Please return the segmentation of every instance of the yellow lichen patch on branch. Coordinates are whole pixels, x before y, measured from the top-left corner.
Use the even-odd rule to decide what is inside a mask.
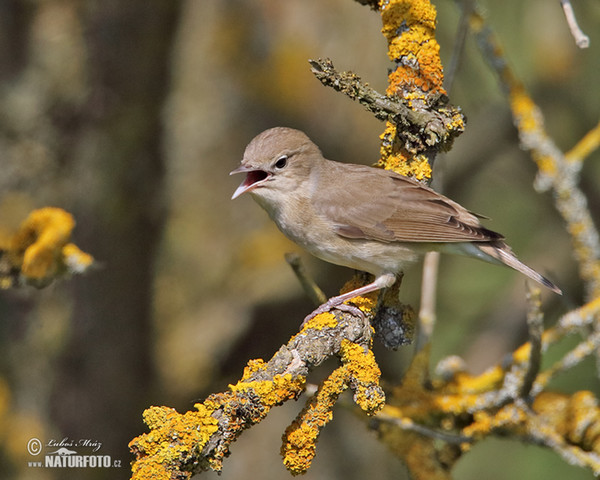
[[[172,479],[173,465],[180,463],[186,458],[193,458],[196,452],[201,451],[211,437],[218,429],[218,421],[210,415],[214,412],[201,404],[195,404],[196,411],[191,411],[181,414],[169,407],[150,407],[144,413],[144,420],[150,429],[150,433],[139,436],[130,442],[129,446],[138,458],[132,464],[132,479],[136,480],[159,479]],[[187,477],[191,477],[191,472],[183,472]],[[181,476],[177,478],[186,478]]]
[[[417,89],[426,92],[446,93],[442,87],[443,77],[442,65],[439,55],[439,45],[435,39],[436,9],[430,2],[425,0],[391,0],[381,7],[381,13],[383,25],[382,32],[388,41],[388,57],[397,64],[397,68],[389,75],[388,95],[398,95],[403,91],[410,91]]]
[[[11,242],[11,252],[16,262],[21,263],[22,274],[33,279],[41,279],[55,274],[58,268],[63,247],[67,244],[75,222],[71,214],[61,209],[48,207],[33,211],[21,226]]]
[[[351,386],[354,391],[354,401],[360,408],[368,414],[373,414],[382,408],[385,403],[385,395],[379,385],[379,381],[381,376],[381,372],[371,349],[366,350],[362,346],[344,339],[340,349],[340,357],[343,364],[346,368]]]
[[[322,429],[333,417],[333,408],[340,394],[348,388],[348,370],[343,366],[333,371],[322,383],[316,394],[309,400],[304,408],[286,430],[283,436],[283,442],[281,450],[284,465],[294,475],[305,473],[310,466],[316,454],[316,446],[319,435]]]
[[[579,163],[581,162],[594,151],[600,147],[600,122],[593,128],[582,138],[577,143],[570,151],[565,154],[565,158],[572,163]]]
[[[285,466],[294,475],[305,473],[310,466],[316,454],[316,446],[319,435],[322,430],[333,418],[333,408],[340,394],[350,387],[354,390],[354,400],[360,408],[368,414],[373,414],[384,407],[385,396],[379,385],[381,373],[370,348],[365,352],[364,347],[344,339],[340,349],[340,357],[342,365],[335,370],[323,381],[315,395],[309,400],[304,408],[284,433],[281,452]]]
[[[377,304],[377,301],[380,291],[375,291],[362,296],[357,296],[343,303],[350,303],[356,306],[367,315],[373,313]],[[343,287],[340,290],[340,295],[356,289],[362,286],[359,278],[356,275],[345,283]]]
[[[412,176],[418,180],[429,179],[431,178],[432,170],[428,160],[424,155],[416,155],[411,158],[410,162],[407,162],[404,156],[398,155],[394,155],[387,158],[386,167],[387,168],[405,176]]]
[[[387,96],[403,104],[409,112],[389,119],[382,137],[381,159],[377,165],[407,176],[411,176],[419,180],[429,180],[431,176],[431,162],[437,152],[448,150],[454,138],[464,131],[465,120],[459,109],[448,104],[443,85],[443,69],[439,53],[441,49],[435,38],[436,8],[427,0],[387,0],[378,4],[383,26],[382,31],[388,42],[388,56],[396,66],[388,75]]]
[[[137,456],[132,468],[133,479],[162,478],[190,478],[193,471],[211,469],[218,472],[222,469],[222,461],[229,452],[229,446],[241,433],[245,429],[259,422],[267,415],[271,408],[287,400],[297,398],[305,386],[305,379],[302,375],[293,378],[291,374],[275,375],[270,380],[258,380],[252,379],[262,374],[267,375],[265,371],[267,364],[260,359],[249,361],[241,381],[229,386],[229,391],[211,395],[203,402],[195,405],[196,410],[180,414],[170,407],[152,407],[145,411],[144,420],[151,431],[136,438],[130,444],[130,449]],[[206,452],[205,447],[215,434],[221,434],[214,447]]]
[[[399,147],[396,140],[397,136],[397,126],[388,121],[385,130],[380,136],[381,141],[380,154],[380,159],[375,166],[393,171],[404,176],[411,176],[419,180],[430,179],[432,174],[432,170],[427,157],[421,154],[411,155],[403,148]]]
[[[261,358],[249,361],[239,382],[233,385],[229,385],[229,389],[233,394],[248,392],[258,396],[262,407],[264,408],[264,415],[266,415],[271,407],[278,405],[287,400],[296,398],[304,390],[306,378],[302,376],[298,376],[294,379],[291,374],[281,375],[274,375],[272,379],[264,380],[251,380],[260,372],[266,370],[267,364]]]
[[[93,257],[83,252],[75,245],[69,242],[75,222],[71,214],[59,208],[45,207],[31,212],[27,218],[13,235],[5,239],[0,247],[2,251],[2,271],[7,269],[5,262],[9,265],[9,272],[0,272],[3,287],[9,287],[13,285],[12,277],[16,277],[19,282],[32,284],[38,286],[44,286],[57,277],[65,273],[83,273],[93,262]]]
[[[230,390],[235,393],[238,392],[246,392],[250,391],[259,397],[261,405],[265,408],[264,414],[266,414],[271,407],[278,405],[287,400],[292,399],[297,397],[304,387],[305,381],[304,377],[300,377],[293,379],[291,373],[286,375],[275,375],[272,380],[254,381],[246,381],[242,380],[234,385],[230,385]]]
[[[326,312],[319,314],[305,322],[302,327],[301,332],[308,329],[322,330],[326,328],[335,328],[338,322],[334,314],[330,312]]]
[[[90,267],[94,263],[94,258],[89,254],[80,250],[74,243],[69,243],[62,248],[63,261],[70,273],[82,273]]]

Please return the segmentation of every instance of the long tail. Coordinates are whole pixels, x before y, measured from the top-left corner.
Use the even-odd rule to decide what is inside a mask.
[[[519,261],[513,253],[508,245],[503,242],[498,241],[493,243],[489,243],[471,244],[485,255],[478,254],[477,257],[483,260],[489,261],[493,263],[500,263],[508,266],[516,270],[558,294],[562,295],[562,290],[552,282],[531,268]]]

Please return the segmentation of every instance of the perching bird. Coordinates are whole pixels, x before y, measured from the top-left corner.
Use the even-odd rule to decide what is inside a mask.
[[[415,261],[428,250],[467,255],[492,263],[509,266],[557,293],[563,293],[556,285],[517,259],[501,235],[482,226],[479,217],[455,202],[416,181],[388,170],[361,165],[341,163],[325,159],[317,146],[302,131],[281,127],[265,130],[247,145],[240,167],[230,173],[246,173],[246,177],[234,193],[232,200],[248,191],[287,237],[320,259],[336,264],[371,273],[376,277],[373,282],[350,292],[332,298],[318,309],[317,313],[341,306],[344,301],[394,284],[396,277],[407,263]]]

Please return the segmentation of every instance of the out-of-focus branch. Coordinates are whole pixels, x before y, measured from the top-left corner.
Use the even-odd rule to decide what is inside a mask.
[[[542,355],[542,336],[544,327],[543,322],[544,317],[541,308],[541,293],[539,288],[529,286],[528,297],[529,310],[527,316],[528,335],[530,351],[526,369],[523,376],[521,387],[519,393],[520,397],[526,399],[529,395],[533,385],[540,371]]]
[[[565,158],[570,162],[575,163],[579,163],[581,162],[594,151],[600,147],[600,121],[596,126],[587,133],[570,151],[565,154]]]
[[[0,288],[7,288],[25,284],[35,286],[39,288],[44,287],[61,276],[82,273],[92,265],[94,260],[89,254],[83,252],[74,244],[69,242],[75,223],[73,216],[60,208],[46,207],[32,211],[16,232],[5,234],[0,238]]]
[[[303,264],[302,263],[300,257],[297,253],[287,253],[285,256],[286,261],[291,267],[298,280],[302,286],[304,291],[311,300],[314,305],[320,305],[326,302],[327,298],[325,294],[311,277],[307,274]]]
[[[459,66],[465,50],[466,42],[470,28],[469,27],[469,23],[474,2],[474,0],[463,0],[460,3],[460,19],[458,24],[452,56],[444,74],[444,88],[450,93]]]
[[[589,37],[583,33],[578,24],[575,15],[573,8],[571,4],[570,0],[560,0],[561,5],[568,25],[572,35],[575,40],[576,45],[580,48],[588,48],[590,43]]]
[[[446,367],[438,379],[430,380],[423,375],[428,353],[422,350],[415,356],[401,384],[393,388],[387,404],[375,418],[381,422],[372,424],[382,439],[410,467],[415,478],[449,478],[442,475],[473,444],[496,433],[551,448],[571,463],[589,468],[596,474],[600,473],[600,410],[597,400],[591,392],[581,391],[571,395],[542,391],[549,380],[560,371],[564,371],[594,352],[600,344],[600,338],[595,334],[585,339],[575,348],[547,369],[539,372],[539,355],[553,344],[574,331],[573,327],[590,325],[600,314],[600,298],[564,316],[556,327],[545,331],[539,343],[539,328],[541,324],[541,313],[533,295],[529,318],[531,341],[521,346],[500,364],[492,367],[479,375],[471,375],[465,371],[463,360],[444,361]],[[435,443],[441,440],[446,443],[442,446]],[[427,458],[427,466],[421,464]]]
[[[421,304],[419,312],[419,328],[416,347],[419,351],[430,342],[436,322],[436,300],[439,260],[440,256],[439,252],[428,252],[425,256],[423,264],[423,273],[421,285]]]
[[[578,185],[581,162],[570,162],[545,131],[542,113],[529,96],[524,86],[518,79],[516,73],[512,70],[496,37],[480,12],[476,9],[472,12],[471,25],[476,37],[479,47],[492,70],[496,73],[501,85],[508,94],[514,122],[518,130],[522,147],[530,152],[539,169],[536,186],[541,191],[553,188],[556,206],[566,223],[574,245],[574,254],[579,264],[580,275],[585,285],[587,300],[600,296],[600,237],[589,212],[586,198]]]

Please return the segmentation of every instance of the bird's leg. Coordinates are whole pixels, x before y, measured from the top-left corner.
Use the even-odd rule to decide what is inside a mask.
[[[345,304],[344,302],[353,298],[367,294],[393,285],[396,279],[395,274],[384,274],[375,278],[373,282],[341,295],[332,297],[307,316],[304,320],[301,326],[302,327],[310,320],[321,313],[330,312],[333,308],[350,313],[363,319],[365,319],[364,313],[356,306]]]

